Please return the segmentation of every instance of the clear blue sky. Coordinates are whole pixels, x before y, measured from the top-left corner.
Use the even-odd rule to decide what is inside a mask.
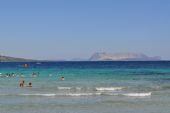
[[[162,56],[163,59],[170,59],[170,0],[0,0],[0,54],[12,56],[39,59],[62,59],[83,58],[87,58],[96,52],[107,52],[111,53],[120,52],[125,52],[144,53],[150,56]]]

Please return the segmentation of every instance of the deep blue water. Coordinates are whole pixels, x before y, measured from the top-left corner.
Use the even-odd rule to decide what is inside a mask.
[[[132,68],[132,69],[141,68],[170,68],[170,61],[112,61],[99,61],[93,62],[89,61],[76,61],[78,62],[70,61],[62,61],[60,62],[0,62],[0,66],[1,68],[8,67],[14,67],[14,66],[19,68],[22,64],[29,64],[29,67],[37,68],[44,67],[50,67],[67,68],[129,68],[127,69]],[[40,63],[42,64],[39,64]]]

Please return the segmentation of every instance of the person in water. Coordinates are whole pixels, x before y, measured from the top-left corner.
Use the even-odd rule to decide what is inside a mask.
[[[28,68],[28,64],[23,64],[22,67],[24,68]]]
[[[19,85],[20,87],[24,87],[24,85],[25,81],[23,80],[22,80]]]
[[[66,79],[63,77],[63,76],[59,79],[63,81]]]
[[[32,87],[32,83],[30,81],[27,87]]]

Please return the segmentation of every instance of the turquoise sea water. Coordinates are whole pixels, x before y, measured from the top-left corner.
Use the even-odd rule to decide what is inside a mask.
[[[170,113],[170,62],[163,61],[161,62],[37,62],[31,62],[27,63],[29,68],[24,68],[22,65],[26,63],[7,63],[1,62],[0,65],[0,113]],[[26,85],[31,81],[33,87],[27,87],[19,88],[19,81],[24,80]],[[60,77],[64,76],[65,80],[61,82]],[[7,76],[7,73],[11,75],[11,76]],[[13,77],[11,73],[14,73]]]

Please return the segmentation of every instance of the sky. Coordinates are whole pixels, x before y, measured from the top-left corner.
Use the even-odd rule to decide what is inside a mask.
[[[0,0],[0,54],[16,57],[36,59],[44,59],[53,60],[79,58],[88,59],[94,52],[122,53],[125,52],[139,53],[143,53],[149,56],[161,56],[163,59],[170,60],[170,0]]]

